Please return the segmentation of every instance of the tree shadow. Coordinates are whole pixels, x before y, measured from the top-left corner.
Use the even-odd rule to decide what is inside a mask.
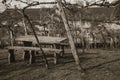
[[[102,63],[101,63],[97,65],[91,66],[87,68],[84,68],[85,71],[93,69],[101,66],[107,64],[115,62],[120,61],[120,59],[116,59],[114,60],[109,61]]]
[[[83,53],[81,53],[77,54],[80,56],[87,55],[98,55],[100,53],[92,53],[87,52]]]
[[[81,62],[86,61],[90,59],[97,58],[99,57],[97,53],[85,53],[83,54],[78,54],[79,58]],[[60,57],[60,61],[64,64],[68,63],[75,62],[74,58],[72,54],[73,53],[69,53],[65,54],[61,59]]]

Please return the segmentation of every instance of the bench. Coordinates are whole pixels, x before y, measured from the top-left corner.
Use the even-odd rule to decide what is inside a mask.
[[[12,47],[7,47],[9,53],[8,57],[8,61],[9,63],[14,62],[15,62],[15,55],[14,54],[16,50],[20,50],[27,51],[27,53],[29,56],[29,63],[31,64],[35,63],[36,58],[35,57],[35,52],[41,52],[39,47],[30,47],[18,46],[14,46]],[[54,64],[57,64],[58,59],[57,61],[58,55],[59,54],[63,51],[60,49],[46,48],[42,48],[45,54],[46,53],[54,54]]]

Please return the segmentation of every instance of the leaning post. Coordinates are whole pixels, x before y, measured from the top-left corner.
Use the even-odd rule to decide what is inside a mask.
[[[66,15],[62,6],[62,0],[56,0],[58,5],[58,8],[60,12],[61,18],[62,16],[63,23],[64,23],[67,34],[69,42],[73,56],[77,65],[78,68],[81,72],[82,68],[81,67],[79,58],[77,52],[73,39],[69,28],[69,25]]]

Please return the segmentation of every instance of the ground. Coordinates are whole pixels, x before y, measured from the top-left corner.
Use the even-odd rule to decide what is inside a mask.
[[[10,64],[8,64],[7,59],[7,51],[2,49],[0,49],[0,80],[119,80],[120,78],[120,50],[118,49],[97,49],[87,50],[86,53],[84,53],[80,54],[80,50],[78,50],[81,63],[81,65],[84,70],[84,75],[79,72],[77,68],[71,53],[69,53],[69,50],[66,50],[66,55],[65,53],[64,57],[59,59],[59,64],[55,65],[53,64],[53,60],[49,59],[50,69],[46,69],[40,57],[37,57],[37,63],[30,65],[27,61],[23,61],[21,58],[22,55],[20,55],[16,54],[16,59],[18,60],[14,63]]]

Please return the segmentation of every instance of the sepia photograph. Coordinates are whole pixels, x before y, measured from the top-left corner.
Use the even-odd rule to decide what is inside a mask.
[[[120,22],[120,0],[0,0],[0,80],[120,80]]]

